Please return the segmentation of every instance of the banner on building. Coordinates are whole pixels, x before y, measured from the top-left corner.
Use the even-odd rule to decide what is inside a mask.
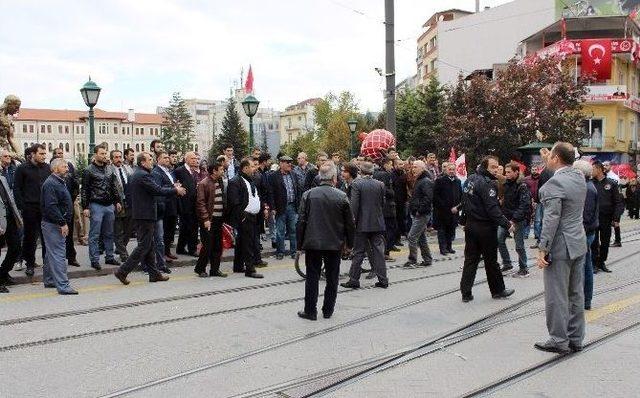
[[[555,0],[556,19],[567,18],[573,18],[595,16],[629,16],[638,22],[638,11],[640,8],[640,0],[627,0],[623,1],[617,0],[600,0],[578,1]]]
[[[581,72],[582,76],[589,77],[593,76],[595,79],[600,81],[610,79],[611,77],[612,51],[611,40],[605,39],[596,39],[594,40],[582,40],[581,45],[582,67]]]

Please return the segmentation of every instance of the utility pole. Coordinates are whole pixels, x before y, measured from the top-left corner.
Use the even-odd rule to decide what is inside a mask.
[[[385,0],[385,35],[386,57],[386,69],[385,67],[386,87],[385,95],[386,97],[386,129],[395,135],[396,129],[395,104],[395,50],[394,27],[394,0]]]
[[[480,12],[480,0],[476,0],[475,3],[475,12],[478,13]]]

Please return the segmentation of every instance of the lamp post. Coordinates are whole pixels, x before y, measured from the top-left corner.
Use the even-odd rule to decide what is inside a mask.
[[[258,108],[260,102],[252,95],[248,95],[242,102],[242,105],[245,113],[249,118],[249,143],[248,154],[251,154],[254,144],[253,122],[253,118],[257,112]]]
[[[347,122],[350,132],[350,159],[352,159],[355,157],[354,146],[354,140],[355,134],[357,127],[357,120],[353,119],[351,119],[347,121]]]
[[[89,75],[89,79],[83,86],[80,90],[82,96],[85,103],[89,108],[89,147],[88,160],[90,163],[95,145],[94,113],[93,107],[94,108],[98,101],[101,89],[96,83],[91,80]]]

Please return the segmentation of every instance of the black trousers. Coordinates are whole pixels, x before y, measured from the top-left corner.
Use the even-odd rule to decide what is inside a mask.
[[[140,262],[146,266],[150,278],[161,275],[157,267],[156,258],[154,238],[154,231],[156,222],[152,220],[135,220],[136,230],[136,236],[138,244],[124,263],[119,267],[119,272],[125,275],[129,274]]]
[[[177,216],[171,215],[165,215],[163,219],[164,236],[163,237],[165,249],[165,254],[170,254],[171,252],[170,248],[174,241],[177,222]]]
[[[316,314],[319,286],[319,280],[321,275],[322,263],[325,267],[326,283],[324,294],[324,300],[322,310],[323,314],[332,314],[334,310],[337,295],[341,255],[340,251],[312,250],[306,250],[305,255],[306,274],[305,287],[305,301],[304,312],[308,314]]]
[[[497,234],[497,227],[491,223],[468,220],[465,229],[465,255],[463,271],[460,285],[460,289],[463,296],[470,295],[474,283],[478,265],[482,256],[484,262],[489,288],[492,294],[497,294],[502,292],[505,288],[503,277],[497,262],[498,243]]]
[[[620,226],[616,226],[618,227],[614,227],[614,235],[615,233],[614,241],[616,244],[620,244],[621,242],[621,233]]]
[[[397,232],[397,223],[395,217],[384,217],[385,225],[385,253],[387,256],[390,252],[390,250],[394,245],[396,241]]]
[[[24,224],[24,231],[22,249],[23,260],[25,261],[27,268],[35,268],[35,254],[38,236],[41,241],[42,258],[45,259],[46,249],[42,235],[41,224],[42,217],[39,206],[36,207],[26,206],[25,207],[22,213]]]
[[[0,284],[6,279],[20,255],[21,249],[21,243],[18,236],[18,231],[15,220],[13,216],[7,216],[7,228],[4,235],[0,236],[0,249],[6,244],[7,250],[5,257],[0,267]]]
[[[406,227],[406,203],[396,203],[396,221],[397,225],[396,232],[396,242],[399,242],[402,235],[406,235],[408,231]]]
[[[211,220],[211,225],[210,230],[205,229],[201,224],[200,229],[200,234],[202,243],[202,247],[194,271],[199,274],[206,271],[207,262],[211,265],[210,272],[210,276],[220,271],[220,262],[222,254],[222,218],[216,217]]]
[[[233,266],[234,272],[244,272],[247,274],[255,273],[255,259],[254,259],[257,229],[256,216],[245,213],[244,218],[237,227],[237,233]]]
[[[74,227],[74,223],[69,223],[68,225],[69,233],[66,238],[65,240],[66,250],[66,257],[68,261],[75,261],[77,255],[75,247],[73,235]]]
[[[130,213],[124,216],[116,216],[114,223],[114,233],[115,253],[118,254],[122,261],[126,261],[128,255],[127,244],[128,244],[132,234],[132,222]]]
[[[455,236],[457,224],[456,222],[440,222],[438,226],[438,238],[439,248],[441,252],[444,252],[452,249],[452,243]]]
[[[606,215],[607,216],[600,215],[599,220],[599,226],[595,233],[595,238],[591,246],[592,252],[593,267],[600,267],[607,261],[611,237],[612,231],[612,216]]]
[[[192,213],[184,213],[180,215],[180,228],[178,240],[176,248],[176,252],[182,253],[187,252],[191,254],[195,253],[197,249],[198,237],[198,226],[199,224],[196,215]]]

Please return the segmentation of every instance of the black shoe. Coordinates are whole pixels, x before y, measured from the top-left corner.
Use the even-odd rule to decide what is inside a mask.
[[[57,287],[53,284],[50,285],[46,284],[44,286],[45,289],[55,288]]]
[[[119,266],[122,264],[119,261],[114,258],[113,259],[109,259],[105,260],[105,264],[117,266]]]
[[[25,274],[30,277],[33,277],[34,275],[34,268],[33,266],[31,267],[27,267],[25,271]]]
[[[332,314],[333,313],[323,312],[323,318],[327,319],[331,318]]]
[[[578,345],[570,342],[569,345],[570,352],[571,351],[575,353],[575,352],[579,352],[583,350],[583,346],[582,345]]]
[[[456,251],[450,248],[447,249],[448,253],[453,254],[457,253],[456,252]]]
[[[296,259],[296,254],[294,253],[292,254],[290,254],[290,258],[294,260]]]
[[[428,267],[432,265],[432,260],[425,260],[423,261],[416,266],[420,267]]]
[[[472,301],[474,298],[472,294],[468,294],[468,295],[463,294],[462,297],[462,301],[466,303]]]
[[[261,268],[267,267],[268,263],[266,261],[262,260],[261,260],[256,264],[255,265],[256,267]]]
[[[202,273],[198,273],[198,276],[201,278],[208,278],[209,276],[210,275],[205,272],[200,272]]]
[[[593,274],[597,274],[599,272],[599,268],[598,266],[594,266],[593,269]]]
[[[379,281],[377,282],[376,282],[374,286],[380,288],[387,289],[388,287],[388,283],[384,283]]]
[[[359,282],[347,281],[347,282],[342,283],[339,285],[345,288],[358,289],[360,288],[360,286]]]
[[[405,245],[402,242],[398,241],[394,243],[394,246],[402,247]]]
[[[77,291],[73,289],[69,289],[71,290],[67,290],[61,291],[60,290],[59,295],[78,295],[78,291]]]
[[[402,266],[405,268],[413,268],[417,267],[417,262],[414,260],[409,260]]]
[[[5,286],[9,286],[16,285],[16,283],[14,279],[9,275],[8,275],[4,278],[0,279],[0,284]]]
[[[504,289],[501,293],[493,294],[492,297],[493,298],[495,299],[506,298],[512,295],[515,291],[514,289]]]
[[[513,266],[511,265],[503,265],[502,269],[501,267],[501,272],[505,272],[509,271],[513,269]]]
[[[10,292],[4,285],[0,285],[0,293],[8,293]]]
[[[76,259],[72,259],[74,260],[69,260],[68,263],[69,266],[78,267],[80,267],[81,266]]]
[[[210,273],[210,276],[213,277],[221,277],[226,278],[228,276],[227,274],[220,271],[216,271],[218,272],[214,272]]]
[[[128,285],[130,282],[127,280],[126,275],[122,274],[117,270],[114,272],[114,276],[124,285]]]
[[[284,257],[284,255],[282,254],[276,254],[275,256],[276,260],[282,260]]]
[[[149,277],[149,282],[151,283],[160,282],[164,282],[169,280],[170,278],[167,276],[161,274],[157,274],[159,275]]]
[[[440,254],[443,256],[447,256],[449,254],[448,252],[444,250],[440,250]]]
[[[605,264],[601,264],[599,268],[600,268],[600,270],[606,273],[610,273],[612,272]]]
[[[160,269],[160,271],[167,274],[171,274],[172,273],[171,269],[167,267],[164,267]]]
[[[271,246],[274,250],[275,249],[277,248],[277,243],[272,241]]]
[[[621,242],[615,242],[609,247],[622,247],[622,246]]]
[[[551,343],[547,342],[538,342],[534,344],[535,348],[542,351],[556,353],[561,354],[565,354],[569,353],[569,349],[559,347]]]
[[[303,311],[298,311],[298,313],[297,313],[299,317],[305,319],[315,321],[317,320],[317,315],[315,314],[308,314]]]
[[[102,268],[100,264],[98,263],[91,263],[91,268],[96,269],[94,270],[100,271]]]
[[[584,309],[587,310],[591,310],[592,308],[591,303],[585,303]]]
[[[245,276],[248,277],[252,278],[261,279],[265,277],[263,275],[258,273],[254,271],[254,272],[249,273],[245,273]]]

